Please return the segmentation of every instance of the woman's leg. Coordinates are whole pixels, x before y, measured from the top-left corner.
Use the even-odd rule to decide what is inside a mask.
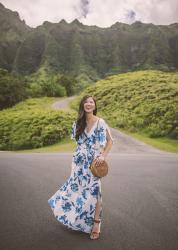
[[[97,239],[99,235],[97,234],[102,231],[100,229],[101,224],[102,210],[102,199],[101,190],[101,186],[98,187],[100,187],[99,190],[97,197],[97,200],[95,209],[94,218],[92,219],[100,221],[99,223],[94,221],[90,236],[91,239]],[[95,234],[92,232],[96,232]]]
[[[96,220],[101,219],[102,211],[102,198],[98,198],[96,206],[95,211],[94,219],[98,219]]]
[[[100,230],[101,223],[102,209],[102,198],[98,198],[96,206],[95,211],[94,219],[99,220],[100,220],[100,223],[98,223],[94,222],[92,229],[92,232],[98,232],[99,234]],[[95,236],[97,235],[93,236],[91,237],[93,238],[97,237]]]

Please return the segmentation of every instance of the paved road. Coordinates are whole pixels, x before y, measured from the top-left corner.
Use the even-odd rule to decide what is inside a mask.
[[[110,153],[109,158],[110,167],[109,176],[102,178],[103,210],[103,218],[101,228],[101,236],[99,240],[93,241],[89,239],[89,234],[73,231],[67,228],[57,221],[53,215],[51,210],[47,203],[48,198],[60,187],[69,176],[71,163],[72,153],[20,153],[0,152],[0,189],[1,195],[0,218],[0,249],[5,250],[72,250],[98,249],[103,250],[178,250],[178,154],[152,152],[122,153]]]
[[[52,106],[53,109],[63,109],[61,110],[66,109],[67,109],[70,101],[74,99],[76,96],[70,96],[72,97],[67,97],[59,101],[53,103]]]
[[[113,128],[109,128],[111,129],[111,133],[114,140],[114,145],[111,152],[116,153],[127,153],[132,154],[132,153],[136,154],[140,153],[151,154],[149,153],[158,154],[164,154],[165,152],[161,150],[157,149],[152,146],[147,144],[121,132],[118,130]]]

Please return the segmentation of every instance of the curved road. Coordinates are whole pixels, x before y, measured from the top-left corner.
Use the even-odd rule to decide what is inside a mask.
[[[76,97],[74,96],[70,96],[72,97],[68,97],[56,102],[55,102],[51,105],[53,109],[67,109],[68,107],[69,102]]]
[[[95,241],[90,240],[88,234],[81,232],[73,231],[67,228],[56,220],[52,213],[47,201],[67,179],[70,175],[71,167],[72,153],[24,153],[0,152],[0,189],[1,195],[0,218],[0,249],[5,250],[82,250],[89,249],[93,250],[97,249],[104,250],[178,250],[178,154],[162,152],[139,142],[113,129],[112,132],[115,142],[113,148],[108,157],[109,167],[110,165],[108,176],[102,179],[103,215],[101,227],[101,236],[99,240]]]

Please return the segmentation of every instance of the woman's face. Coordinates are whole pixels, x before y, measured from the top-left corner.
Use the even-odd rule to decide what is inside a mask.
[[[95,109],[95,103],[92,97],[88,97],[84,102],[84,111],[88,113],[90,113],[94,111]]]

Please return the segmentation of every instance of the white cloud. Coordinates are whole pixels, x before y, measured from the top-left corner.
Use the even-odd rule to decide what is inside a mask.
[[[74,19],[78,17],[78,15],[75,8],[79,5],[80,1],[80,0],[48,0],[1,0],[4,6],[12,10],[18,11],[21,18],[26,20],[24,21],[30,26],[36,27],[34,26],[40,25],[45,21],[55,22],[59,22],[61,19],[65,19],[67,22],[71,22]]]
[[[42,0],[1,0],[2,3],[8,8],[12,10],[18,11],[21,18],[25,20],[27,24],[34,27],[41,24],[45,21],[58,22],[62,19],[64,19],[68,22],[70,22],[76,18],[77,18],[83,23],[89,25],[96,25],[102,27],[108,27],[117,22],[131,23],[137,20],[148,23],[161,24],[168,24],[178,22],[178,0],[109,0]]]

